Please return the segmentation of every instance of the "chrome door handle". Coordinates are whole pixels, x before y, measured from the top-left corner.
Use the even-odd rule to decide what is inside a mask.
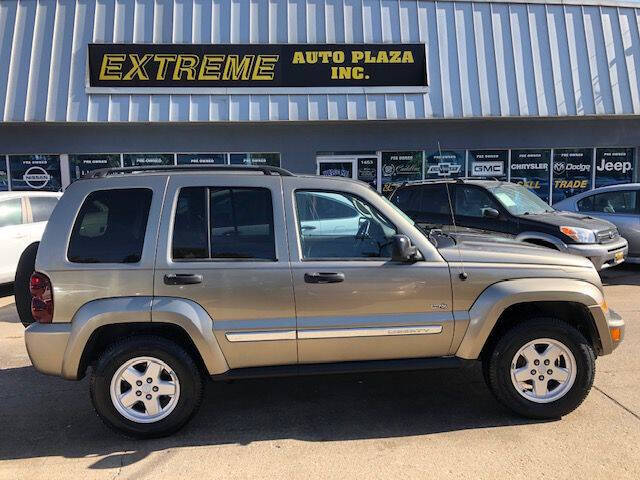
[[[342,282],[346,279],[344,273],[340,272],[315,272],[311,273],[305,273],[304,278],[306,283],[318,284],[337,283]]]
[[[164,274],[164,283],[167,285],[187,285],[198,284],[202,283],[203,277],[199,274]]]

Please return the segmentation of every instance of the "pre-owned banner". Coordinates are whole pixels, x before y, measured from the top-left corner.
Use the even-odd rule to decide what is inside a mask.
[[[89,87],[123,88],[158,87],[318,87],[407,86],[422,87],[427,85],[425,44],[136,44],[89,44]]]
[[[591,188],[593,148],[585,149],[554,149],[553,154],[553,175],[552,204]]]
[[[550,162],[551,150],[547,149],[528,149],[524,150],[511,150],[511,181],[517,183],[526,187],[545,201],[549,202]]]
[[[69,154],[70,177],[72,182],[80,178],[87,173],[93,170],[105,168],[120,167],[120,154]]]
[[[634,148],[597,148],[595,165],[596,171],[596,188],[616,184],[632,182],[633,178],[634,162]]]
[[[406,152],[382,152],[381,156],[382,160],[382,193],[386,196],[390,196],[398,185],[406,181],[418,180],[422,179],[423,171],[423,151],[408,151]]]
[[[425,178],[430,179],[452,177],[461,177],[465,175],[465,150],[439,150],[439,151],[427,153],[425,159]]]
[[[468,150],[468,162],[469,176],[476,177],[486,177],[495,178],[504,181],[507,177],[508,150]]]
[[[224,153],[191,153],[187,154],[177,154],[177,165],[198,165],[225,164],[227,163],[226,159],[227,155]]]
[[[137,153],[133,154],[123,154],[123,163],[125,167],[153,166],[174,165],[174,154],[156,153]]]
[[[9,155],[10,174],[11,190],[29,190],[60,191],[62,187],[61,181],[60,158],[58,155]]]

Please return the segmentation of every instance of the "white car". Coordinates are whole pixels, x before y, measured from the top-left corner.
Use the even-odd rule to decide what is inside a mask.
[[[2,251],[0,258],[0,284],[6,284],[14,281],[18,262],[25,249],[34,242],[40,241],[48,219],[62,193],[38,192],[26,191],[24,192],[0,192],[0,243]]]

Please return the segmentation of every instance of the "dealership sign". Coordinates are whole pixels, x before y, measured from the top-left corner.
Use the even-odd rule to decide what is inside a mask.
[[[60,160],[59,155],[9,155],[10,174],[11,190],[34,190],[57,191],[61,190],[62,182],[61,183]]]
[[[506,180],[507,172],[508,150],[468,150],[470,175],[478,177],[489,177],[504,180]]]
[[[578,148],[574,149],[553,149],[553,162],[552,204],[564,199],[590,189],[592,182],[592,169],[593,149],[589,148]]]
[[[597,148],[595,161],[596,175],[596,188],[609,185],[624,183],[629,183],[633,181],[633,172],[635,160],[633,148]]]
[[[88,44],[89,72],[87,89],[126,90],[135,91],[146,88],[209,88],[243,88],[350,87],[423,87],[427,86],[425,44],[419,44],[205,44]]]

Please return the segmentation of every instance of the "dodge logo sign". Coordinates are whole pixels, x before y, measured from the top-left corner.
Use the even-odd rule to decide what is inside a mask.
[[[27,185],[34,189],[41,189],[45,187],[51,179],[51,177],[44,168],[37,166],[33,166],[26,170],[23,176],[23,179]]]
[[[566,163],[561,161],[554,161],[553,168],[554,173],[557,174],[561,174],[565,172],[566,168]]]

